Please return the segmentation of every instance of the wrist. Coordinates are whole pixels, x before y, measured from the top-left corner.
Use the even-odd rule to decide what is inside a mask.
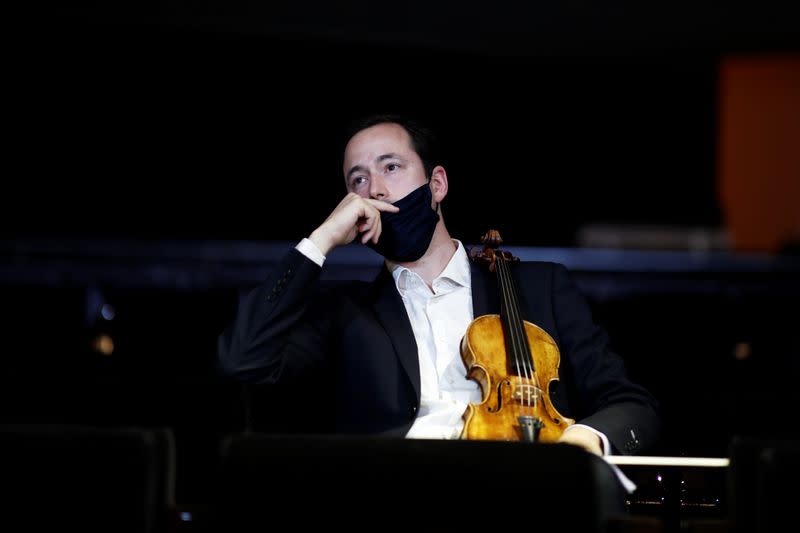
[[[603,440],[598,434],[581,425],[567,427],[558,441],[579,446],[599,456],[604,456],[604,451]]]
[[[308,238],[319,250],[326,257],[333,247],[331,239],[322,231],[318,228],[311,233]]]

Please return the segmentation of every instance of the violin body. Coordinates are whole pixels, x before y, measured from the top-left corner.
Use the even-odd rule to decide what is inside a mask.
[[[503,322],[499,315],[484,315],[473,320],[461,341],[461,354],[467,370],[467,377],[480,383],[483,394],[481,403],[469,405],[464,415],[465,423],[461,438],[477,440],[497,440],[555,442],[574,420],[562,416],[550,401],[550,385],[558,380],[560,356],[556,343],[549,334],[539,327],[527,321],[522,322],[533,362],[530,372],[519,372],[514,369],[506,344]],[[537,421],[537,435],[532,439],[526,436],[522,426],[525,419]]]

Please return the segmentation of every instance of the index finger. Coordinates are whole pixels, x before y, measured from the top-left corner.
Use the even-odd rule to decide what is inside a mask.
[[[367,198],[368,199],[364,199],[377,209],[381,211],[386,211],[395,212],[400,211],[398,207],[392,204],[385,201]]]

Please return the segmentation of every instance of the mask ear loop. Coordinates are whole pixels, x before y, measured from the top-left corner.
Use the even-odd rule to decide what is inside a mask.
[[[440,202],[437,202],[436,205],[435,211],[437,215],[440,215]],[[430,184],[432,180],[432,176],[427,179],[427,183]]]

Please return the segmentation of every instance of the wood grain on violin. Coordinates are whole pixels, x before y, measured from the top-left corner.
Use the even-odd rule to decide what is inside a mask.
[[[573,421],[560,414],[550,400],[550,385],[558,381],[560,355],[557,345],[550,335],[538,326],[527,321],[520,315],[519,302],[510,269],[512,263],[519,260],[510,253],[496,250],[501,241],[498,231],[490,230],[481,241],[485,246],[483,251],[472,252],[472,259],[485,265],[492,272],[497,274],[500,291],[501,313],[477,317],[470,324],[461,342],[461,355],[467,369],[467,376],[479,383],[482,390],[482,402],[468,405],[464,415],[465,423],[461,438],[475,440],[515,440],[531,442],[555,442]]]

